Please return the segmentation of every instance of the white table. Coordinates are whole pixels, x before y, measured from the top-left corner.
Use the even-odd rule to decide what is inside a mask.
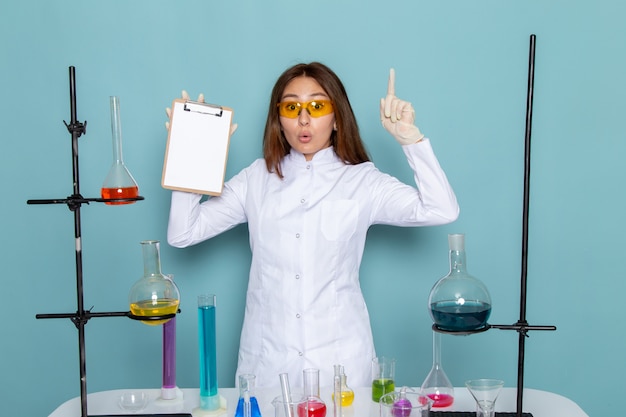
[[[138,413],[144,414],[161,413],[191,413],[199,404],[199,389],[180,389],[183,399],[168,401],[160,400],[160,389],[125,389],[96,392],[88,395],[88,415],[125,414],[130,413],[119,407],[118,402],[122,394],[129,391],[142,391],[148,394],[149,400],[147,407]],[[573,400],[554,393],[525,388],[523,398],[523,411],[532,413],[533,417],[589,417]],[[371,400],[371,388],[353,388],[355,392],[355,400],[352,406],[343,408],[343,417],[379,417],[379,406]],[[434,410],[449,411],[475,411],[475,402],[465,387],[456,387],[455,392],[455,400],[453,406]],[[271,400],[280,394],[280,389],[270,390],[257,389],[256,395],[263,417],[274,417],[275,413]],[[81,417],[80,397],[76,397],[64,403],[51,413],[48,417]],[[505,387],[501,392],[496,403],[496,411],[516,412],[516,389]],[[237,388],[219,388],[220,395],[226,399],[229,407],[225,417],[233,417],[239,394]],[[333,412],[330,388],[321,388],[321,396],[328,408],[327,417],[333,417]]]

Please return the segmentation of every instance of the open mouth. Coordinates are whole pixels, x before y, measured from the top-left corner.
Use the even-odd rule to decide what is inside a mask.
[[[298,137],[298,138],[301,143],[308,143],[312,140],[312,136],[308,134],[303,134]]]

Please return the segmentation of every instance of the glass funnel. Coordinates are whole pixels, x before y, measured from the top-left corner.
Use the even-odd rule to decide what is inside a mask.
[[[160,325],[170,320],[172,318],[158,319],[160,317],[177,313],[180,299],[178,288],[171,279],[161,273],[161,268],[159,246],[159,241],[153,240],[141,242],[144,266],[144,276],[132,286],[129,295],[130,311],[136,317],[145,318],[142,322],[149,325]]]
[[[466,381],[466,386],[475,400],[477,405],[477,417],[495,417],[495,404],[501,389],[504,385],[504,381],[496,379],[478,379]]]
[[[110,96],[111,119],[111,123],[113,146],[113,163],[105,179],[101,189],[101,197],[104,199],[130,199],[132,200],[112,201],[106,201],[105,204],[112,205],[130,204],[134,203],[139,194],[137,184],[124,163],[122,152],[122,140],[119,97],[115,96]]]
[[[465,234],[448,234],[450,271],[447,275],[438,280],[431,290],[428,301],[430,313],[436,329],[449,332],[471,332],[488,329],[487,322],[491,312],[491,298],[485,285],[478,279],[468,274],[466,265]]]

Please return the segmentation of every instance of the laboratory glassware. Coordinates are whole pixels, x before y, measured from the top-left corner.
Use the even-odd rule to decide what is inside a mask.
[[[213,294],[204,294],[198,296],[198,332],[200,364],[200,405],[199,409],[194,410],[194,415],[202,415],[206,412],[216,412],[223,408],[226,412],[226,400],[221,397],[218,392],[216,344],[216,296]],[[208,415],[212,413],[205,413]]]
[[[430,398],[433,402],[432,407],[446,407],[452,405],[454,398],[454,389],[442,366],[441,355],[441,334],[433,330],[433,362],[431,370],[423,382],[421,386],[422,393]]]
[[[272,403],[275,407],[275,413],[276,417],[282,416],[287,417],[293,417],[296,415],[299,402],[292,401],[292,395],[287,372],[279,374],[281,390],[281,396],[274,399]]]
[[[180,397],[182,400],[182,391],[179,390],[176,384],[176,317],[174,317],[163,324],[162,345],[162,383],[160,400],[167,400],[168,404]],[[173,282],[173,274],[167,274],[166,277]]]
[[[333,405],[333,417],[342,417],[341,388],[341,365],[334,365],[333,389],[333,393],[331,394],[331,398]]]
[[[150,325],[159,325],[164,323],[171,319],[177,313],[180,299],[179,291],[175,283],[161,272],[160,251],[160,243],[156,240],[147,240],[141,242],[143,256],[144,270],[143,277],[134,284],[131,288],[129,294],[130,311],[134,318],[140,319],[144,323]]]
[[[432,404],[432,400],[422,393],[415,391],[403,386],[399,391],[393,391],[382,396],[379,402],[380,410],[380,417],[420,417],[428,415],[431,409]]]
[[[302,397],[298,397],[291,399],[285,400],[282,395],[274,398],[272,404],[275,409],[275,417],[300,417],[300,413],[296,411],[302,409],[306,412],[306,408],[307,400]],[[306,414],[305,415],[301,417],[306,417]]]
[[[374,358],[372,359],[372,399],[374,402],[378,402],[382,395],[394,391],[395,387],[395,359],[383,356]]]
[[[306,403],[301,403],[298,407],[298,417],[326,417],[327,409],[326,405],[320,396],[319,374],[319,370],[314,368],[303,369],[304,393],[304,398],[306,399]]]
[[[261,417],[261,414],[257,398],[255,394],[255,382],[256,376],[252,374],[243,374],[239,376],[239,388],[240,394],[235,413],[235,417]]]
[[[339,377],[340,387],[339,387],[341,402],[340,402],[342,407],[346,407],[351,406],[354,400],[354,392],[347,384],[347,378],[344,367],[340,365],[335,365],[335,367],[339,366]],[[334,392],[332,398],[334,402],[334,395]]]
[[[105,201],[105,204],[114,205],[129,204],[134,203],[139,194],[138,185],[123,161],[122,140],[119,97],[115,96],[110,96],[111,121],[113,152],[113,162],[105,179],[101,189],[101,197],[106,200],[112,199],[114,200],[119,199],[119,201]]]
[[[123,393],[120,397],[118,403],[120,408],[134,414],[142,410],[148,405],[149,399],[148,395],[142,391],[129,391]]]
[[[470,332],[488,329],[487,321],[491,313],[491,298],[488,290],[482,282],[468,273],[466,265],[465,234],[448,234],[450,270],[448,274],[437,281],[431,290],[428,301],[430,314],[437,329],[449,332]]]
[[[475,400],[477,404],[477,417],[495,417],[495,404],[501,389],[505,383],[501,380],[495,379],[477,379],[465,381],[465,384]]]

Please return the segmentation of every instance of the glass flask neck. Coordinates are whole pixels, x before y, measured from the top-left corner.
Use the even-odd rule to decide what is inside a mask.
[[[459,273],[467,273],[466,260],[466,252],[463,250],[450,250],[449,253],[450,270],[450,274]]]
[[[119,164],[123,164],[122,145],[122,136],[121,129],[120,110],[119,97],[115,96],[111,96],[110,99],[111,121],[111,127],[112,133],[113,153],[114,163]]]
[[[441,362],[441,334],[438,332],[433,332],[433,368],[442,369]]]
[[[162,275],[161,270],[159,241],[141,241],[143,257],[144,265],[144,276],[155,276]]]
[[[243,398],[246,396],[251,397],[255,396],[254,395],[255,379],[255,375],[251,374],[244,374],[239,376],[239,385],[240,397]]]
[[[309,398],[314,397],[319,398],[319,370],[315,369],[306,369],[303,371],[304,387],[304,393],[305,397]]]

